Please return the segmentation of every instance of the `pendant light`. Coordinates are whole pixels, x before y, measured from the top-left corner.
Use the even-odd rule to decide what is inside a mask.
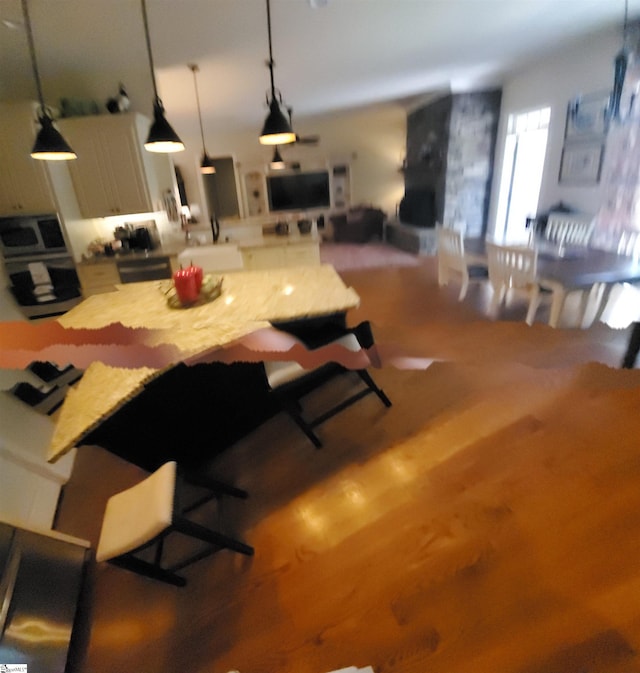
[[[273,170],[281,170],[286,167],[285,163],[279,151],[279,148],[276,144],[273,157],[268,167]]]
[[[157,153],[170,153],[182,151],[186,148],[174,130],[165,118],[163,105],[161,100],[158,95],[154,71],[153,60],[150,41],[146,4],[146,0],[141,0],[142,11],[150,69],[154,95],[154,120],[150,128],[145,147],[146,150]]]
[[[199,70],[198,64],[187,64],[193,74],[194,80],[194,85],[197,105],[199,122],[201,134],[203,153],[200,166],[200,172],[203,174],[212,174],[216,172],[216,170],[212,160],[206,151],[203,128],[199,97],[196,74]]]
[[[34,77],[36,83],[39,101],[38,118],[41,128],[37,135],[31,154],[34,159],[43,160],[68,160],[78,158],[58,130],[53,126],[53,122],[50,112],[45,105],[37,64],[32,29],[26,0],[22,0],[22,6]]]
[[[614,59],[614,83],[609,105],[609,113],[610,119],[616,120],[620,118],[620,105],[625,76],[629,57],[628,43],[628,0],[625,0],[625,6],[623,30],[623,46]]]
[[[270,89],[271,99],[267,92],[267,102],[270,111],[266,119],[259,139],[261,144],[272,145],[281,145],[295,142],[296,137],[291,128],[290,122],[281,110],[282,97],[280,92],[276,90],[274,82],[274,64],[272,53],[271,21],[270,8],[270,0],[266,0],[269,50],[269,59],[267,63],[270,73],[271,91]]]

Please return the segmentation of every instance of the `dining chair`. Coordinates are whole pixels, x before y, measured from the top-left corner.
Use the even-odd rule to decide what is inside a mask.
[[[544,232],[544,237],[548,240],[554,243],[567,245],[588,246],[595,227],[595,218],[591,216],[586,216],[568,213],[554,213],[549,214]]]
[[[96,561],[109,563],[153,579],[181,587],[186,585],[186,579],[176,572],[222,549],[227,549],[250,556],[254,554],[253,548],[218,531],[188,519],[186,515],[217,497],[229,495],[244,499],[248,496],[245,491],[221,482],[211,481],[191,475],[187,478],[177,466],[176,461],[164,464],[139,483],[110,497],[107,503],[96,554]],[[188,557],[172,554],[173,562],[164,563],[165,539],[173,532],[204,542]],[[188,491],[193,491],[189,497],[193,500],[188,505],[186,499]],[[201,494],[194,499],[193,492]]]
[[[626,229],[621,231],[618,241],[617,249],[617,253],[624,256],[631,257],[636,260],[640,257],[640,230],[632,230]]]
[[[486,247],[487,253],[489,282],[493,291],[490,308],[491,315],[496,316],[502,304],[510,292],[520,292],[526,294],[529,299],[526,321],[530,326],[533,322],[541,299],[542,289],[536,278],[537,258],[537,252],[534,248],[519,246],[508,246],[487,242]]]
[[[479,282],[487,280],[488,274],[486,265],[477,260],[472,260],[465,255],[464,244],[464,234],[462,230],[437,225],[437,250],[438,272],[438,285],[446,286],[453,275],[460,277],[461,285],[458,300],[462,301],[465,297],[471,280]]]
[[[362,385],[354,392],[343,398],[338,399],[335,404],[317,416],[310,418],[304,412],[301,402],[306,395],[328,382],[338,373],[346,373],[350,371],[335,361],[329,361],[317,367],[307,369],[295,361],[284,361],[270,360],[263,363],[269,389],[278,401],[280,406],[300,428],[317,449],[322,447],[322,442],[314,430],[318,426],[369,394],[375,394],[386,407],[391,407],[391,402],[382,389],[380,389],[365,368],[353,370],[359,378]],[[361,344],[353,332],[349,332],[323,345],[326,349],[335,347],[356,353],[362,350]]]

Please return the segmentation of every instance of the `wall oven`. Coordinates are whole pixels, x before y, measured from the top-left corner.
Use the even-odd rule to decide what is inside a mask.
[[[0,249],[9,290],[21,311],[29,319],[58,315],[64,313],[82,300],[80,285],[72,255],[67,247],[61,223],[57,213],[35,216],[7,217],[0,218]]]
[[[59,217],[56,213],[33,216],[4,217],[0,218],[0,251],[5,259],[17,256],[50,254],[67,252],[67,247]]]

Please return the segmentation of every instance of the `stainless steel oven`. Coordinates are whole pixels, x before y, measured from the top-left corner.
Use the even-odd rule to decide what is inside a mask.
[[[36,256],[48,254],[67,252],[67,246],[59,218],[56,212],[33,216],[16,216],[0,218],[0,251],[5,259],[18,256]]]

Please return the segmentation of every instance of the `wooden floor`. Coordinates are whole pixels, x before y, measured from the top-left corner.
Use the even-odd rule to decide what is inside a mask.
[[[109,566],[94,568],[89,616],[90,641],[78,669],[86,673],[185,671],[192,673],[322,673],[351,665],[371,665],[377,673],[509,673],[631,673],[640,669],[640,370],[619,370],[627,335],[598,324],[587,330],[549,328],[543,320],[528,328],[524,322],[525,306],[514,302],[497,322],[486,319],[487,289],[473,286],[466,301],[457,303],[457,287],[438,289],[432,258],[417,267],[342,273],[363,299],[349,321],[371,320],[385,366],[372,372],[394,403],[388,410],[372,395],[320,427],[325,446],[318,450],[281,414],[212,462],[212,472],[250,491],[248,501],[225,500],[219,513],[226,529],[257,549],[252,559],[224,551],[187,569],[188,587],[178,590]],[[97,542],[105,499],[142,477],[139,471],[95,447],[83,447],[61,505],[57,528]],[[399,354],[438,360],[427,369],[400,369]],[[331,388],[349,388],[350,373]],[[311,402],[321,405],[324,391]]]

